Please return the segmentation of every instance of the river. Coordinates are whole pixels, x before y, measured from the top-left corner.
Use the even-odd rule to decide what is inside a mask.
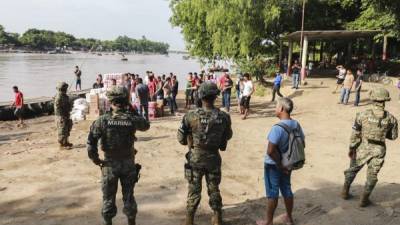
[[[75,77],[74,73],[75,65],[80,66],[82,71],[82,88],[90,88],[95,81],[97,74],[116,73],[122,73],[129,72],[139,74],[143,77],[146,71],[151,70],[157,75],[168,74],[172,72],[177,75],[180,85],[180,89],[184,88],[186,74],[189,72],[197,72],[201,69],[198,61],[193,59],[183,60],[181,54],[159,55],[126,55],[129,61],[122,61],[120,55],[106,55],[100,56],[91,54],[77,53],[63,55],[41,54],[9,54],[0,54],[0,101],[9,101],[13,100],[12,86],[17,85],[23,93],[25,98],[39,97],[44,96],[54,96],[56,92],[56,84],[61,81],[74,85]]]

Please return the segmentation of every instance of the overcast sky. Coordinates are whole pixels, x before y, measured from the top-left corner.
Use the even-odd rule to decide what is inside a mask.
[[[143,35],[152,40],[168,42],[173,50],[184,50],[184,43],[179,29],[173,28],[169,22],[169,18],[171,14],[168,0],[0,0],[0,24],[4,26],[6,31],[22,33],[29,28],[49,29],[55,31],[62,31],[72,34],[76,37],[106,39],[114,39],[120,35],[125,35],[135,38],[139,38]]]

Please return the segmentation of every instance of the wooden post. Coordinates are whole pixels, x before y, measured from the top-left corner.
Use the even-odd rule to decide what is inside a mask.
[[[321,61],[319,62],[324,61],[323,55],[324,47],[324,41],[321,41],[320,50],[320,56],[319,61]]]
[[[316,58],[316,47],[317,41],[314,41],[313,44],[313,61],[315,64]]]
[[[301,77],[301,81],[305,81],[304,80],[306,76],[306,71],[308,55],[308,36],[304,36],[302,54],[302,60]]]
[[[346,64],[350,64],[352,59],[352,42],[350,42],[352,41],[348,42],[348,46],[346,47],[348,47],[347,51]]]
[[[290,75],[291,71],[292,59],[293,47],[293,43],[290,39],[288,49],[288,58],[287,62],[288,66],[287,71],[287,75]]]
[[[383,49],[382,60],[385,61],[386,61],[388,57],[387,56],[387,50],[388,40],[388,36],[386,35],[384,35],[383,44]]]

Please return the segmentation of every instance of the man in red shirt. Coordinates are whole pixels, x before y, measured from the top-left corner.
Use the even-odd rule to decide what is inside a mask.
[[[23,107],[24,103],[23,94],[19,91],[17,86],[15,86],[14,85],[13,90],[15,94],[15,99],[11,106],[14,107],[15,107],[14,115],[18,118],[19,122],[17,126],[22,126],[24,125],[23,118]]]
[[[154,76],[149,76],[148,88],[149,90],[150,97],[150,101],[156,101],[156,96],[157,82]]]

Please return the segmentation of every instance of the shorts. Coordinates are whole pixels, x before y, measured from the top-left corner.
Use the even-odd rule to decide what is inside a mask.
[[[264,174],[265,184],[266,194],[267,198],[274,199],[275,199],[279,197],[279,190],[284,198],[289,198],[293,197],[293,194],[291,188],[291,171],[289,174],[285,174],[274,165],[268,164],[264,164]]]
[[[77,79],[76,81],[76,85],[81,85],[81,79]]]
[[[23,113],[23,108],[16,108],[14,112],[14,115],[18,118],[22,117]]]
[[[249,109],[250,107],[250,102],[251,96],[243,96],[240,101],[240,106],[244,107],[245,109]]]
[[[337,79],[337,84],[339,85],[343,84],[344,80],[345,79]]]

